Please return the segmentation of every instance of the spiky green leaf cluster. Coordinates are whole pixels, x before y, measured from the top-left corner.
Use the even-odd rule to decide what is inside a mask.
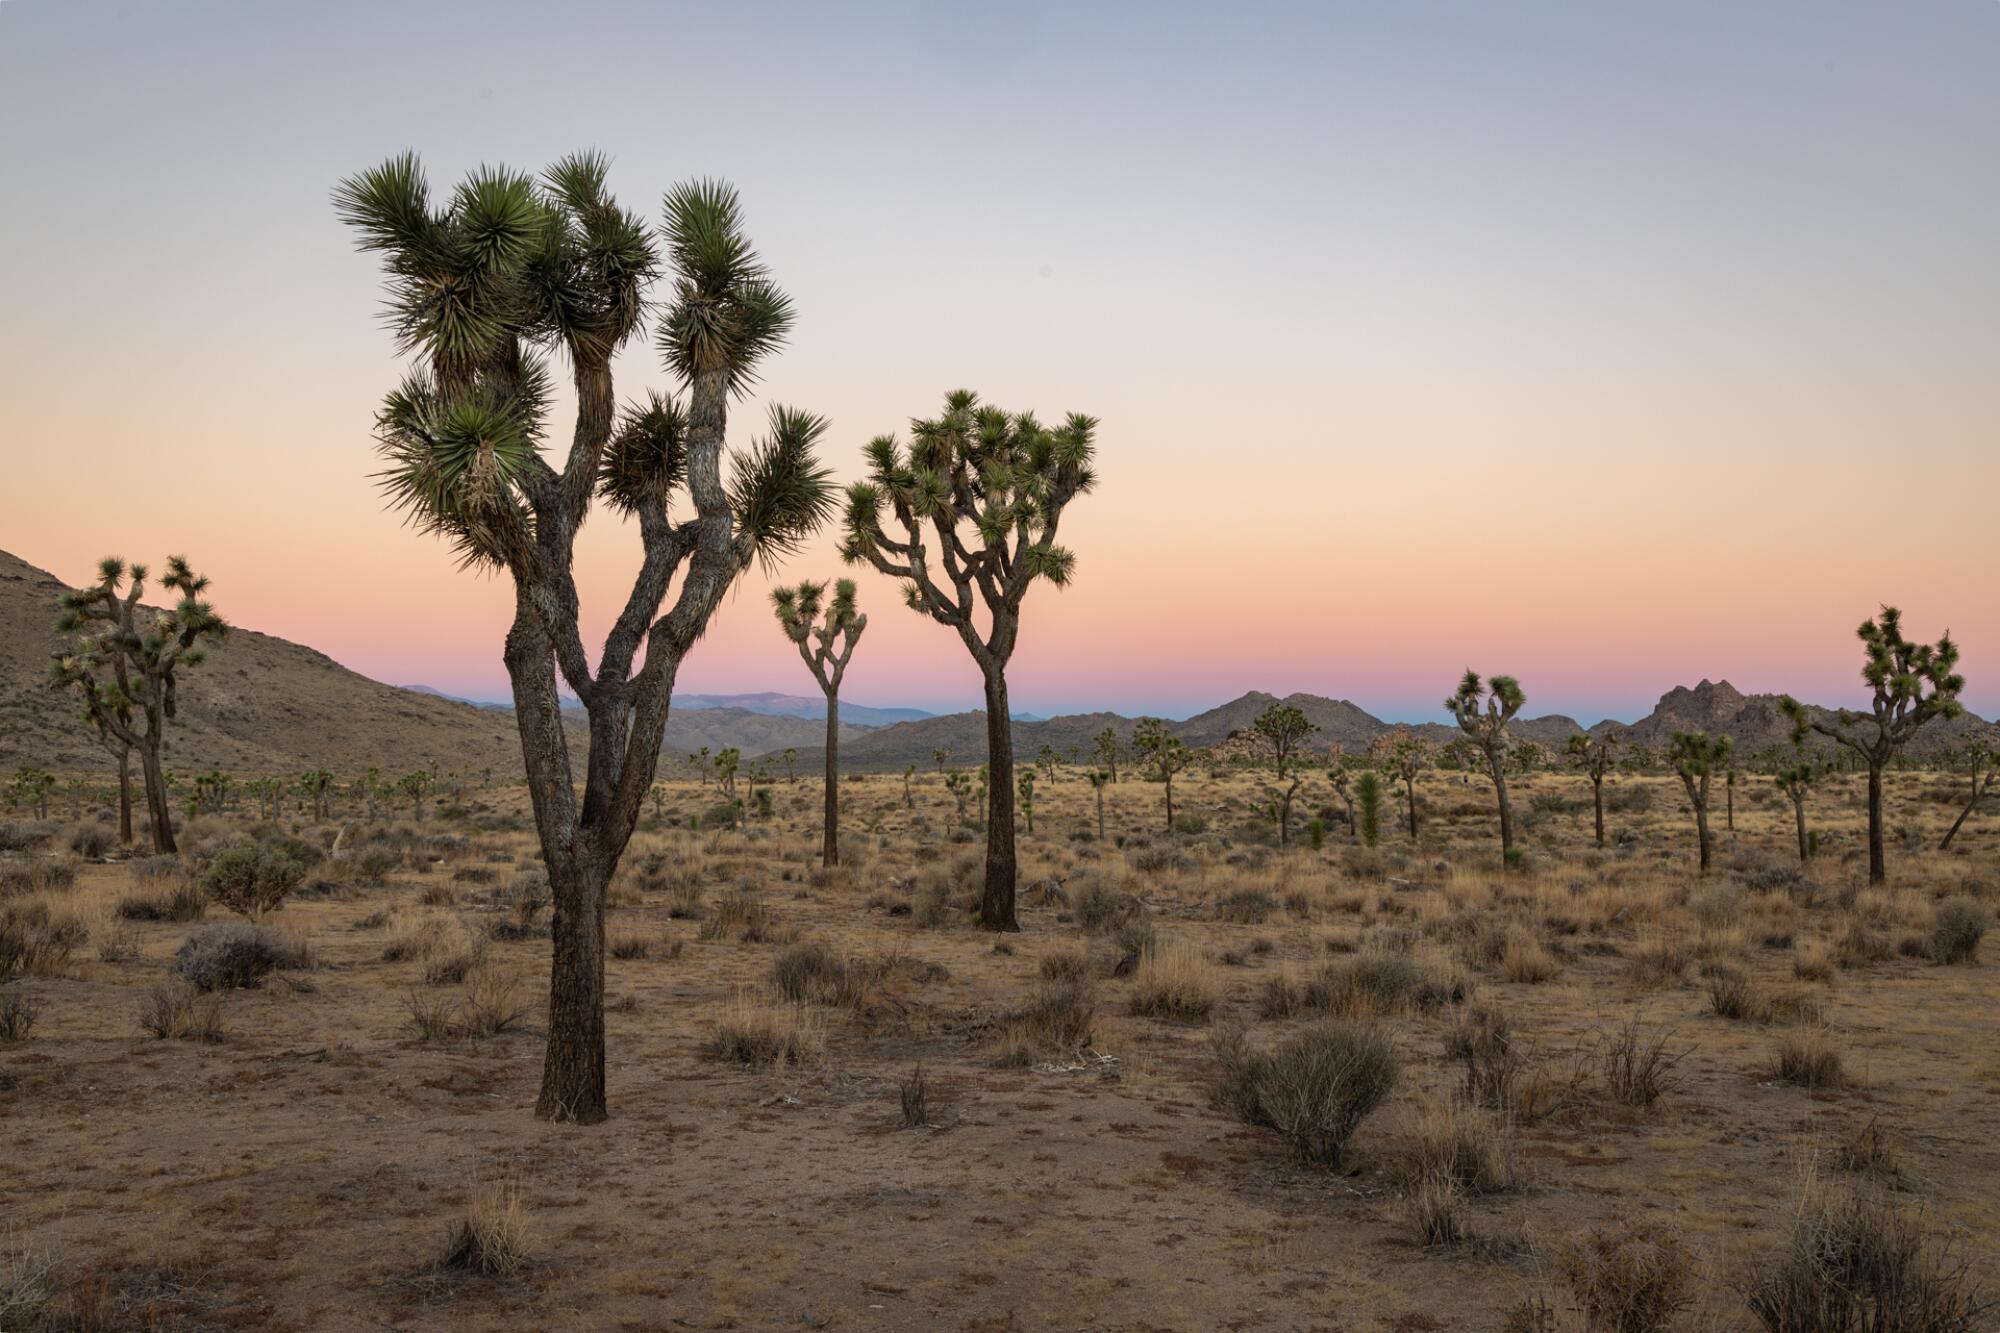
[[[756,364],[783,341],[795,317],[790,300],[772,281],[743,230],[740,203],[735,189],[720,181],[704,180],[679,185],[664,197],[668,256],[673,272],[674,296],[659,330],[657,343],[672,370],[690,384],[702,373],[724,373],[731,392],[742,393],[755,379]]]
[[[766,564],[796,549],[826,518],[836,503],[830,469],[819,461],[814,449],[826,430],[826,421],[819,415],[775,404],[770,408],[768,432],[748,450],[734,455],[728,494],[739,536],[753,548],[758,558]]]
[[[681,404],[671,396],[651,392],[644,403],[626,407],[599,463],[598,493],[617,510],[630,516],[644,504],[655,501],[664,510],[674,489],[684,480],[687,457],[687,416]]]

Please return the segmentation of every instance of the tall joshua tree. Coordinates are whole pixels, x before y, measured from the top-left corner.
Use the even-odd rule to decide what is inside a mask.
[[[1934,646],[1907,640],[1901,632],[1901,611],[1885,605],[1876,618],[1862,622],[1856,632],[1864,648],[1863,679],[1873,690],[1872,708],[1866,712],[1843,708],[1834,710],[1830,717],[1811,712],[1788,694],[1780,703],[1794,724],[1793,741],[1800,744],[1809,732],[1817,732],[1851,751],[1866,765],[1868,776],[1868,835],[1871,884],[1886,880],[1883,822],[1883,770],[1922,726],[1935,718],[1952,718],[1964,711],[1958,697],[1965,681],[1955,670],[1960,653],[1947,630]]]
[[[1603,785],[1606,777],[1613,767],[1612,740],[1607,736],[1601,737],[1580,733],[1569,738],[1566,749],[1572,763],[1584,772],[1592,784],[1596,845],[1602,849],[1606,844]]]
[[[603,1005],[604,896],[651,789],[677,671],[732,583],[751,562],[788,552],[823,520],[833,501],[828,475],[813,456],[824,423],[807,413],[774,406],[768,436],[722,465],[728,408],[788,331],[794,314],[746,240],[736,192],[718,181],[683,184],[667,192],[660,235],[608,193],[604,157],[585,153],[561,159],[537,179],[506,169],[479,169],[435,206],[415,155],[397,157],[338,186],[334,206],[388,271],[387,320],[415,367],[377,415],[385,493],[419,527],[448,539],[464,565],[508,574],[516,603],[504,650],[536,824],[554,900],[548,1036],[537,1116],[593,1124],[607,1116]],[[638,525],[641,565],[592,666],[582,642],[572,551],[579,530],[597,501]],[[620,410],[613,386],[612,360],[658,309],[657,346],[684,397],[652,393]],[[553,361],[567,363],[577,405],[570,443],[559,463],[545,456]],[[557,692],[560,679],[588,715],[588,756],[580,796]],[[668,283],[664,300],[648,302],[664,245]]]
[[[1160,778],[1164,785],[1165,799],[1165,829],[1171,834],[1174,824],[1174,813],[1172,784],[1174,775],[1184,769],[1192,762],[1193,754],[1182,740],[1172,734],[1160,718],[1141,718],[1133,730],[1133,746],[1142,764]]]
[[[1107,726],[1093,738],[1093,747],[1095,755],[1106,771],[1109,781],[1115,783],[1117,779],[1117,761],[1121,750],[1115,729]]]
[[[167,782],[161,761],[167,725],[176,717],[178,672],[201,662],[206,654],[199,644],[226,636],[229,626],[202,597],[209,580],[194,573],[183,556],[172,556],[162,586],[181,594],[171,611],[141,606],[148,570],[113,557],[100,562],[98,582],[88,588],[63,592],[56,628],[70,640],[51,665],[50,682],[54,688],[76,690],[102,740],[139,751],[155,853],[176,852]]]
[[[825,766],[822,865],[829,867],[839,865],[838,824],[838,694],[843,675],[868,619],[856,610],[856,584],[847,578],[836,581],[832,601],[822,605],[827,584],[808,582],[776,589],[771,594],[778,620],[820,686],[826,700]]]
[[[1256,737],[1272,747],[1278,779],[1283,781],[1287,763],[1301,743],[1318,729],[1297,706],[1274,702],[1253,723],[1252,730]]]
[[[1676,731],[1670,739],[1669,758],[1682,782],[1694,813],[1698,837],[1699,869],[1705,874],[1711,867],[1711,837],[1708,820],[1711,778],[1717,770],[1726,768],[1732,749],[1731,738],[1726,735],[1710,735],[1702,731],[1684,732]]]
[[[1499,674],[1483,684],[1479,675],[1468,668],[1455,693],[1444,701],[1444,707],[1451,712],[1460,728],[1485,757],[1495,786],[1504,861],[1512,861],[1514,851],[1511,808],[1505,777],[1508,725],[1525,703],[1525,696],[1516,678]]]
[[[844,558],[904,580],[907,605],[956,630],[984,677],[991,800],[980,921],[987,929],[1017,931],[1013,741],[1005,672],[1016,645],[1023,599],[1037,580],[1065,587],[1073,576],[1074,555],[1056,542],[1059,524],[1070,501],[1093,488],[1094,419],[1071,413],[1060,426],[1046,427],[1029,413],[1008,413],[961,389],[947,395],[940,416],[912,421],[908,448],[892,436],[878,436],[866,446],[870,478],[849,488]],[[893,537],[882,522],[886,507],[897,531]],[[982,606],[988,627],[983,635],[976,616]]]

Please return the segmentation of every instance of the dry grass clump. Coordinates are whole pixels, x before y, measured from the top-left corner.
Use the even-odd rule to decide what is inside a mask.
[[[75,885],[77,867],[72,861],[43,858],[21,863],[0,863],[0,898],[68,892]]]
[[[1859,917],[1849,918],[1834,943],[1834,955],[1841,968],[1849,969],[1872,963],[1884,962],[1893,956],[1894,949],[1886,935],[1871,926]]]
[[[1507,981],[1520,984],[1541,984],[1555,979],[1561,973],[1561,966],[1538,937],[1524,927],[1516,925],[1508,930],[1498,962],[1499,971]]]
[[[1836,977],[1838,966],[1833,945],[1824,939],[1799,939],[1793,946],[1792,973],[1798,980],[1812,982],[1832,982]]]
[[[169,862],[176,867],[168,874],[146,877],[142,887],[120,896],[116,908],[117,915],[127,920],[153,922],[192,922],[204,916],[208,900],[198,881],[178,871],[178,864]]]
[[[825,941],[807,938],[785,946],[773,961],[772,984],[780,995],[793,1004],[819,1004],[845,1007],[859,1003],[870,979],[866,967],[837,953]]]
[[[426,985],[458,985],[484,964],[487,940],[469,930],[457,917],[440,914],[401,919],[380,954],[384,961],[419,961]]]
[[[460,996],[453,998],[414,990],[405,998],[411,1031],[420,1041],[429,1042],[492,1038],[512,1030],[525,1018],[529,1008],[522,998],[518,980],[513,976],[482,967],[465,978]]]
[[[34,998],[11,988],[0,993],[0,1043],[16,1043],[26,1040],[41,1013],[41,1003]]]
[[[1491,1111],[1458,1096],[1424,1101],[1419,1112],[1415,1148],[1408,1175],[1419,1187],[1430,1177],[1448,1178],[1462,1193],[1489,1194],[1509,1190],[1519,1183],[1519,1170],[1511,1122],[1503,1112]]]
[[[1493,1108],[1508,1108],[1517,1101],[1517,1082],[1526,1063],[1525,1052],[1517,1042],[1506,1019],[1498,1010],[1479,1006],[1464,1015],[1445,1040],[1446,1056],[1459,1062],[1465,1070],[1464,1095],[1478,1105]]]
[[[1679,984],[1693,961],[1692,950],[1684,935],[1671,931],[1652,933],[1644,937],[1630,955],[1627,964],[1627,977],[1635,987],[1643,991],[1652,991]]]
[[[1216,1032],[1213,1042],[1219,1067],[1210,1091],[1213,1102],[1248,1124],[1276,1129],[1301,1161],[1338,1168],[1359,1125],[1390,1095],[1398,1080],[1400,1065],[1394,1046],[1386,1035],[1371,1027],[1340,1020],[1324,1020],[1290,1035],[1267,1053],[1252,1051],[1243,1027],[1232,1025]]]
[[[1789,1034],[1782,1038],[1772,1061],[1771,1075],[1781,1081],[1794,1084],[1812,1091],[1841,1089],[1848,1083],[1842,1055],[1825,1027],[1817,1027]]]
[[[702,1050],[711,1059],[755,1067],[782,1067],[814,1064],[824,1055],[825,1036],[813,1012],[800,1004],[768,1004],[740,991],[715,1010]]]
[[[1675,1069],[1689,1052],[1689,1048],[1670,1050],[1671,1029],[1647,1035],[1641,1028],[1635,1015],[1604,1042],[1601,1054],[1600,1074],[1604,1091],[1614,1102],[1631,1107],[1650,1107],[1676,1085]]]
[[[1088,976],[1038,981],[1027,1004],[1007,1017],[995,1055],[1001,1067],[1028,1067],[1038,1063],[1076,1060],[1094,1044],[1097,998],[1094,984]]]
[[[182,980],[171,980],[155,984],[142,1000],[138,1015],[140,1027],[157,1039],[186,1040],[214,1044],[226,1040],[222,1017],[222,1003],[219,995],[207,993]]]
[[[37,897],[0,902],[0,983],[18,975],[51,976],[61,971],[73,951],[87,941],[90,928],[74,909],[52,910],[48,902]]]
[[[930,1105],[930,1083],[920,1061],[899,1085],[899,1101],[902,1123],[905,1128],[929,1127]]]
[[[733,940],[740,943],[765,943],[774,941],[778,935],[778,928],[770,908],[750,889],[738,887],[720,896],[711,915],[704,920],[697,937],[705,941]]]
[[[247,922],[222,922],[199,927],[184,939],[171,966],[174,974],[203,992],[257,988],[271,972],[281,970],[309,970],[316,960],[309,941],[301,933],[280,931]]]
[[[1955,1258],[1949,1243],[1933,1239],[1917,1215],[1877,1188],[1853,1188],[1822,1195],[1809,1172],[1784,1247],[1758,1273],[1745,1293],[1751,1311],[1761,1327],[1773,1333],[1963,1333],[1993,1328],[1992,1319],[1999,1307],[1985,1295],[1967,1264]]]
[[[1834,1144],[1830,1153],[1833,1166],[1842,1171],[1872,1177],[1885,1182],[1901,1179],[1902,1170],[1894,1142],[1877,1117],[1871,1117],[1867,1123]]]
[[[517,1186],[483,1186],[475,1190],[465,1212],[448,1237],[444,1250],[434,1265],[440,1270],[459,1270],[497,1277],[512,1277],[527,1267],[530,1261],[530,1221]]]
[[[1084,949],[1071,947],[1057,947],[1041,957],[1038,966],[1039,975],[1046,980],[1059,981],[1068,981],[1088,978],[1092,966],[1090,956]]]
[[[1570,1237],[1558,1253],[1558,1268],[1589,1328],[1607,1333],[1652,1333],[1672,1327],[1676,1320],[1696,1303],[1696,1271],[1689,1249],[1676,1231],[1638,1225],[1596,1230]]]
[[[1938,906],[1927,940],[1926,952],[1931,959],[1940,964],[1973,964],[1977,962],[1982,939],[1993,923],[1992,913],[1981,903],[1967,896],[1959,895],[1948,899]]]
[[[1263,924],[1277,909],[1278,903],[1271,893],[1262,889],[1245,888],[1231,891],[1218,900],[1215,910],[1216,920],[1238,924]],[[1296,916],[1306,917],[1310,912],[1294,912]]]
[[[1450,1172],[1426,1167],[1411,1186],[1405,1200],[1405,1209],[1419,1242],[1427,1246],[1455,1245],[1465,1240],[1470,1233],[1466,1215],[1464,1187]]]
[[[639,961],[649,959],[663,950],[668,957],[678,956],[679,941],[668,943],[648,934],[637,931],[627,930],[612,933],[606,946],[611,957],[625,961]]]
[[[1134,1015],[1189,1022],[1205,1022],[1221,998],[1223,983],[1221,972],[1193,945],[1183,940],[1161,940],[1144,953],[1133,976],[1131,1000]]]
[[[1326,963],[1302,983],[1286,972],[1267,979],[1260,1002],[1265,1018],[1285,1018],[1305,1014],[1360,1018],[1377,1018],[1412,1012],[1431,1013],[1466,999],[1471,987],[1465,975],[1453,966],[1422,963],[1406,954],[1373,948]]]

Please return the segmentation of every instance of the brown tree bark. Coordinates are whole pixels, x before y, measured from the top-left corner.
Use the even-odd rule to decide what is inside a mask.
[[[984,672],[988,735],[989,798],[985,876],[979,920],[985,929],[1012,932],[1020,930],[1016,914],[1016,877],[1014,757],[1007,689],[1002,666],[995,665]]]
[[[1872,885],[1886,882],[1886,864],[1883,822],[1883,769],[1881,760],[1870,757],[1868,772],[1868,816],[1869,880]]]
[[[839,865],[838,825],[839,821],[837,752],[838,742],[838,699],[836,690],[826,690],[826,725],[822,863],[826,868]]]
[[[1504,761],[1497,746],[1487,752],[1496,789],[1500,831],[1503,850],[1503,863],[1510,861],[1513,848],[1513,836],[1510,798],[1504,775]]]
[[[1805,816],[1805,803],[1802,795],[1794,795],[1793,800],[1795,808],[1795,818],[1799,859],[1803,865],[1809,860],[1809,840]]]
[[[1604,801],[1602,787],[1602,775],[1597,775],[1593,780],[1594,815],[1596,845],[1602,849],[1606,844],[1604,813]]]

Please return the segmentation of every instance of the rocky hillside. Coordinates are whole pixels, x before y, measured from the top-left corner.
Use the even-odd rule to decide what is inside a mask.
[[[1703,731],[1731,736],[1739,755],[1752,755],[1767,749],[1790,747],[1792,724],[1781,709],[1778,694],[1745,694],[1727,681],[1713,682],[1705,679],[1693,687],[1676,687],[1663,695],[1650,715],[1633,724],[1600,723],[1592,732],[1614,735],[1622,742],[1665,749],[1675,731]],[[1955,720],[1930,723],[1916,734],[1907,752],[1914,757],[1932,757],[1976,739],[1991,743],[2000,740],[2000,729],[1968,712]],[[1813,713],[1830,718],[1832,711],[1809,705]]]

